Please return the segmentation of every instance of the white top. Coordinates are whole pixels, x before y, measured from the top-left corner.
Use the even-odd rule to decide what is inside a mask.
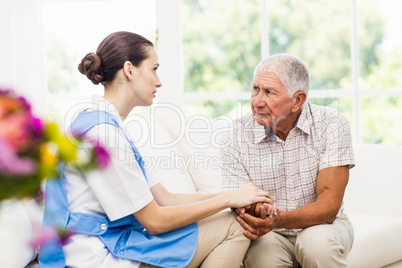
[[[75,171],[66,167],[65,171],[66,181],[65,185],[69,202],[69,209],[73,212],[90,213],[109,217],[111,221],[119,219],[134,213],[149,204],[153,199],[150,188],[159,183],[150,173],[146,171],[148,184],[136,160],[131,147],[124,135],[115,126],[108,124],[100,124],[90,129],[86,135],[93,139],[98,140],[106,147],[111,156],[111,161],[107,169],[88,172],[84,179]],[[139,267],[139,262],[115,258],[108,250],[98,237],[76,233],[71,239],[69,243],[63,247],[66,258],[66,265],[76,267]],[[91,110],[104,110],[112,114],[131,140],[130,134],[125,131],[125,127],[115,107],[100,96],[93,96]]]

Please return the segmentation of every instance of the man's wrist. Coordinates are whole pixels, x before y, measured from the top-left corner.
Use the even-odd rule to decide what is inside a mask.
[[[278,214],[274,217],[273,218],[273,223],[272,225],[273,229],[281,228],[280,227],[280,218],[282,211],[280,211],[279,209],[275,212]]]

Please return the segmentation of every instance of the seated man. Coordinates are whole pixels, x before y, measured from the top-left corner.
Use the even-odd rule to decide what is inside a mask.
[[[254,267],[347,267],[345,259],[352,246],[354,235],[352,225],[343,211],[343,198],[349,177],[349,171],[354,165],[350,127],[347,119],[335,109],[312,104],[306,101],[310,84],[310,78],[308,68],[298,57],[287,54],[277,54],[259,63],[255,70],[251,98],[252,111],[235,122],[230,134],[225,137],[222,151],[223,175],[223,187],[228,190],[237,188],[251,181],[258,187],[270,193],[278,209],[273,215],[266,217],[267,204],[258,204],[250,209],[241,209],[237,218],[245,230],[244,235],[253,240],[244,261],[245,268]]]

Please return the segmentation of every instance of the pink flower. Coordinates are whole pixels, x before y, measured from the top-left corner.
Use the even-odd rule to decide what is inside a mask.
[[[25,98],[21,96],[17,97],[17,100],[20,102],[24,109],[30,113],[31,113],[31,106]]]
[[[29,245],[32,247],[37,248],[50,242],[55,241],[60,241],[61,244],[64,245],[68,243],[73,233],[73,232],[62,229],[52,226],[47,226],[43,228],[41,232],[37,237],[30,241]]]
[[[58,234],[55,228],[53,227],[43,227],[43,228],[39,235],[32,240],[29,244],[32,247],[36,248],[47,243],[51,241],[58,240]]]
[[[42,134],[44,129],[44,127],[43,123],[39,118],[33,117],[32,116],[28,126],[32,133],[32,134],[35,138],[39,138]]]
[[[31,136],[31,130],[27,127],[31,121],[32,117],[29,104],[22,98],[17,98],[9,92],[5,95],[4,91],[0,91],[0,136],[4,137],[7,139],[17,152],[21,152],[26,149],[29,143]]]
[[[95,157],[98,165],[101,169],[106,169],[110,162],[110,155],[104,146],[102,146],[98,141],[95,145],[94,149],[95,153]]]
[[[0,136],[0,148],[2,148],[2,152],[0,155],[0,172],[3,172],[7,174],[19,175],[20,176],[24,175],[33,174],[36,170],[36,166],[35,162],[30,159],[26,158],[21,158],[17,156],[14,148],[7,140]]]
[[[110,162],[110,155],[106,148],[97,140],[96,140],[85,135],[76,135],[75,136],[84,141],[90,142],[92,145],[94,155],[94,159],[97,165],[100,169],[106,169]]]

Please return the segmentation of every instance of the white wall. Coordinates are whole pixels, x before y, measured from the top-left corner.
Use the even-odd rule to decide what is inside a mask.
[[[45,115],[47,111],[46,94],[47,89],[46,84],[44,65],[45,59],[45,51],[43,35],[42,15],[43,5],[41,0],[1,0],[0,3],[0,67],[0,87],[14,89],[17,93],[22,95],[28,99],[32,104],[34,112],[38,115]]]

